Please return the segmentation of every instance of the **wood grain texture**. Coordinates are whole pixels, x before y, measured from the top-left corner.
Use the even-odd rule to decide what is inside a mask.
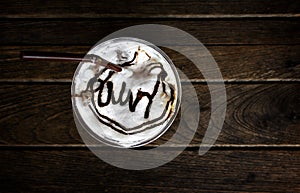
[[[49,2],[42,2],[38,0],[29,1],[21,0],[9,0],[2,3],[0,10],[0,17],[9,18],[88,18],[111,17],[129,17],[133,18],[148,17],[194,17],[200,15],[206,15],[206,17],[213,15],[260,14],[284,14],[299,13],[300,5],[298,1],[290,0],[279,0],[275,1],[271,0],[265,0],[261,1],[257,0],[229,0],[225,1],[219,0],[190,0],[186,1],[176,0],[167,0],[161,1],[157,0],[151,1],[138,0],[126,1],[115,0],[91,1],[78,1],[75,3],[70,1],[60,0],[56,0]]]
[[[300,65],[300,2],[293,0],[156,0],[151,1],[141,0],[122,1],[116,0],[100,0],[67,1],[63,0],[43,1],[8,0],[1,2],[0,11],[0,176],[0,192],[145,192],[295,192],[300,192]],[[227,101],[227,113],[223,128],[214,147],[204,156],[198,156],[198,149],[207,127],[210,116],[210,95],[202,77],[194,69],[193,64],[182,55],[168,49],[163,49],[172,59],[177,67],[193,80],[201,108],[200,124],[192,142],[181,155],[171,162],[161,167],[144,171],[130,171],[117,168],[103,162],[85,147],[75,127],[71,110],[70,81],[78,63],[58,62],[20,61],[18,51],[27,50],[65,52],[84,54],[97,42],[102,38],[117,30],[134,25],[150,23],[164,24],[183,29],[204,43],[215,58],[226,81]],[[167,141],[175,132],[180,119],[177,117],[171,128],[163,136],[143,149],[154,147]],[[181,112],[186,113],[182,120],[186,128],[186,132],[190,132],[191,114],[195,108],[191,102],[186,108],[182,107]],[[189,90],[183,94],[185,100],[191,100],[191,94]],[[184,37],[178,37],[171,40],[176,42]],[[172,146],[166,149],[173,151],[176,147]],[[187,137],[182,133],[181,138]],[[107,152],[104,147],[100,149]],[[173,33],[169,31],[161,33]]]
[[[245,85],[234,84],[226,86],[227,92],[227,113],[224,125],[217,142],[218,145],[222,145],[235,144],[239,145],[256,144],[299,144],[300,134],[300,91],[300,84],[261,84]],[[28,145],[61,144],[65,145],[72,144],[83,144],[76,130],[72,115],[70,91],[70,85],[34,84],[24,84],[0,85],[1,102],[0,119],[0,141],[2,145]],[[192,146],[200,143],[207,128],[208,122],[210,118],[210,95],[207,86],[204,85],[194,84],[197,93],[201,111],[200,122],[197,132],[191,145]],[[169,130],[161,137],[151,145],[155,145],[162,144],[174,134],[179,123],[179,115]],[[194,104],[188,102],[188,106],[181,111],[185,113],[181,120],[188,131],[190,130],[190,113],[194,112]],[[184,100],[189,101],[192,99],[189,90],[183,93]],[[218,93],[218,89],[212,92]]]
[[[0,30],[0,44],[5,45],[23,45],[21,44],[33,45],[90,45],[94,44],[107,35],[118,30],[131,26],[141,24],[162,24],[172,26],[184,30],[194,36],[200,41],[205,44],[295,44],[300,44],[300,24],[300,18],[260,19],[183,19],[179,20],[171,19],[117,19],[109,18],[111,19],[69,19],[65,20],[57,19],[32,20],[28,19],[6,20],[0,20]],[[182,36],[167,40],[175,43],[184,38]],[[162,34],[168,35],[174,31],[158,31]],[[146,33],[146,31],[136,32],[137,34]]]
[[[251,80],[284,79],[300,79],[300,45],[262,45],[260,46],[206,46],[211,53],[218,65],[224,79]],[[84,56],[90,48],[90,46],[2,46],[0,49],[1,54],[0,57],[0,81],[24,80],[22,81],[50,79],[48,80],[61,81],[66,80],[71,81],[73,75],[79,62],[62,62],[26,60],[21,60],[19,56],[20,51],[44,51],[51,52],[72,53]],[[162,48],[172,60],[176,67],[182,71],[189,79],[203,79],[201,73],[196,70],[194,64],[184,56],[170,49]],[[194,56],[198,54],[202,57],[209,57],[200,53],[195,53]],[[182,47],[188,52],[189,47]]]
[[[38,150],[34,151],[22,150],[13,151],[7,150],[2,150],[0,155],[1,173],[1,183],[0,187],[2,192],[104,192],[172,192],[176,191],[185,192],[278,192],[300,192],[300,175],[299,171],[300,163],[300,151],[282,151],[280,150],[268,151],[259,150],[255,151],[211,151],[203,156],[199,156],[195,151],[184,151],[181,155],[171,162],[161,167],[144,171],[131,171],[117,168],[109,165],[100,160],[88,150],[57,150]]]

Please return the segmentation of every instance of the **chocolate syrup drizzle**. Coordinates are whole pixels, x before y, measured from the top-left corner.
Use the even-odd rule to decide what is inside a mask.
[[[89,107],[100,122],[108,126],[118,132],[124,134],[129,135],[138,133],[152,128],[162,124],[163,122],[171,116],[172,112],[172,108],[175,98],[175,89],[173,85],[167,83],[170,89],[170,98],[167,102],[164,110],[162,114],[157,118],[132,128],[126,128],[121,124],[102,114],[98,111],[97,107],[103,107],[108,106],[110,102],[113,104],[118,104],[122,106],[126,105],[128,102],[129,110],[134,113],[137,105],[143,97],[147,97],[149,101],[146,107],[144,114],[145,119],[149,118],[152,103],[154,98],[158,91],[159,86],[162,82],[162,90],[166,95],[166,84],[164,81],[167,76],[167,74],[163,67],[161,63],[152,63],[148,65],[160,65],[152,67],[149,71],[159,67],[162,71],[158,74],[156,82],[153,88],[153,92],[152,93],[141,91],[141,89],[138,90],[135,100],[133,100],[133,95],[130,89],[128,92],[127,96],[124,101],[122,100],[124,92],[125,92],[126,84],[124,81],[122,84],[118,99],[116,99],[114,94],[113,83],[110,79],[114,75],[115,71],[109,71],[108,75],[103,81],[98,77],[102,74],[109,69],[105,68],[100,72],[98,73],[88,82],[86,90],[83,92],[90,91],[92,94],[92,100],[91,98],[92,105],[89,103]],[[133,59],[120,65],[120,66],[124,67],[134,65],[133,61],[137,58],[138,52],[135,52]],[[163,118],[167,112],[169,108],[168,116],[165,119],[154,125],[145,128],[141,130],[138,130],[140,127],[154,123],[158,121]],[[102,100],[102,93],[106,85],[107,91],[107,97],[105,101]],[[97,105],[94,99],[96,91],[98,92]],[[100,83],[96,89],[93,89],[96,82]],[[108,121],[104,121],[104,119]]]

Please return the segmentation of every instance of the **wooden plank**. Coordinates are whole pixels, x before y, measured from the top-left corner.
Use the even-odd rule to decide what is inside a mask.
[[[37,0],[30,1],[20,0],[10,0],[3,2],[0,8],[0,17],[9,18],[74,18],[88,18],[111,17],[129,17],[133,18],[150,17],[193,17],[201,15],[211,16],[222,15],[232,15],[241,14],[245,15],[256,14],[284,14],[299,13],[300,5],[298,1],[290,0],[275,0],[277,1],[267,0],[262,1],[256,0],[231,0],[227,1],[217,0],[190,0],[186,1],[174,0],[173,1],[169,0],[162,1],[156,0],[152,1],[134,0],[127,2],[123,2],[119,0],[89,1],[78,1],[75,3],[70,1],[56,0],[49,2],[41,2]]]
[[[248,85],[232,84],[226,86],[227,91],[227,112],[224,125],[216,144],[221,145],[235,144],[239,145],[272,144],[276,145],[289,144],[300,144],[300,121],[299,117],[300,111],[300,84],[252,84]],[[34,84],[26,83],[22,84],[0,85],[1,100],[0,105],[0,141],[2,145],[33,145],[56,144],[63,144],[68,145],[83,144],[76,130],[71,109],[70,84],[55,85],[51,84]],[[191,145],[192,146],[200,144],[206,130],[210,117],[210,95],[206,85],[194,84],[198,97],[201,110],[200,121],[197,132]],[[151,145],[155,145],[162,144],[174,134],[179,123],[179,117],[177,117],[171,128],[160,138]],[[193,111],[194,103],[181,110],[186,113],[181,120],[189,131],[190,120],[188,115]],[[188,102],[191,98],[190,91],[187,91],[182,94]],[[218,93],[218,89],[213,91]]]
[[[203,44],[293,44],[300,44],[300,37],[299,18],[263,19],[253,20],[255,19],[208,19],[180,20],[170,19],[166,20],[162,19],[112,19],[81,19],[59,20],[52,19],[38,20],[23,19],[11,20],[0,20],[0,30],[0,44],[5,45],[20,45],[20,44],[35,45],[91,45],[96,43],[105,36],[120,29],[134,25],[154,23],[167,25],[183,29],[200,40]],[[175,43],[184,38],[182,37],[176,37],[169,40]],[[159,34],[166,33],[166,35],[174,32],[166,31],[160,31]],[[139,34],[143,32],[135,32]]]
[[[184,151],[181,155],[171,162],[163,166],[154,169],[142,171],[136,171],[120,169],[109,165],[100,160],[88,150],[73,149],[75,150],[37,150],[33,151],[23,150],[14,151],[6,150],[2,150],[0,155],[1,175],[1,190],[5,192],[121,192],[172,192],[176,191],[185,192],[256,192],[300,192],[300,151],[284,151],[280,150],[268,151],[263,150],[249,151],[233,150],[219,151],[211,151],[203,156],[199,156],[196,151]]]
[[[246,80],[290,79],[300,79],[300,45],[261,45],[259,46],[207,46],[207,48],[215,59],[225,80],[232,79],[236,79],[237,81]],[[90,48],[90,46],[2,46],[0,49],[1,54],[0,59],[0,81],[4,82],[17,80],[22,81],[36,81],[46,79],[56,81],[62,81],[66,80],[70,82],[79,62],[62,62],[26,60],[21,60],[19,56],[20,51],[44,51],[51,52],[72,53],[84,56]],[[173,61],[176,67],[186,74],[185,75],[191,79],[203,79],[202,75],[195,68],[194,64],[184,56],[170,49],[162,48]],[[200,53],[194,53],[202,56],[200,57],[208,57]],[[188,52],[189,47],[183,49]]]

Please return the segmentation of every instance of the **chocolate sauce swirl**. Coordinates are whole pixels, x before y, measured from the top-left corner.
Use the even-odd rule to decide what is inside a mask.
[[[89,90],[92,94],[91,104],[89,106],[90,108],[101,123],[106,125],[118,132],[124,134],[129,135],[139,133],[157,126],[167,120],[171,115],[173,111],[173,107],[175,99],[175,87],[171,84],[166,82],[167,73],[160,62],[153,62],[146,65],[149,67],[144,69],[143,73],[149,73],[155,69],[159,69],[160,71],[156,78],[155,83],[150,92],[139,88],[134,96],[132,89],[128,89],[127,93],[125,92],[128,85],[125,77],[121,86],[115,84],[113,80],[116,72],[105,68],[98,73],[88,82],[85,92]],[[145,108],[143,116],[145,120],[142,124],[131,128],[127,128],[119,122],[104,114],[99,111],[102,108],[112,105],[128,106],[128,112],[136,112],[137,107],[140,102],[144,98],[146,98],[148,102]],[[157,97],[158,92],[160,87],[163,95],[169,96],[169,99],[162,104],[165,104],[163,112],[157,118],[150,120],[149,119],[154,98]],[[137,64],[133,62],[136,60],[139,53],[135,51],[133,58],[129,61],[119,65],[123,67],[127,68]],[[121,88],[119,93],[115,93],[114,86],[118,86]],[[146,53],[150,60],[151,57]],[[166,86],[169,90],[169,94],[167,91]],[[104,79],[105,73],[107,75]],[[124,100],[124,95],[126,95]],[[142,130],[139,128],[143,128]]]

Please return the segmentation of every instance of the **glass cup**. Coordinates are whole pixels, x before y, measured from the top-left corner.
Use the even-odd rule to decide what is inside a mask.
[[[165,53],[153,44],[140,39],[125,37],[122,37],[106,41],[95,46],[89,51],[85,57],[88,60],[82,60],[76,70],[73,78],[71,90],[73,112],[76,125],[78,129],[82,129],[98,141],[111,146],[129,148],[143,146],[159,138],[172,124],[179,110],[181,101],[181,85],[178,73],[173,63]],[[122,70],[119,72],[108,67],[109,63],[119,66]]]

